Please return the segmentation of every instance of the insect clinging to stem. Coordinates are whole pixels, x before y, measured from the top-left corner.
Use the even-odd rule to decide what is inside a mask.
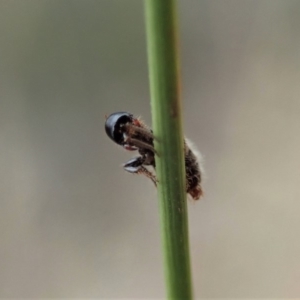
[[[153,144],[154,136],[152,130],[140,119],[127,112],[117,112],[107,116],[105,124],[105,129],[108,136],[116,143],[129,151],[138,151],[139,155],[131,159],[123,165],[125,170],[130,173],[141,174],[151,179],[151,180],[156,186],[157,182],[156,175],[147,168],[152,167],[155,171],[155,154],[157,154],[154,148],[154,142]],[[184,143],[185,169],[186,169],[186,191],[194,200],[198,200],[203,194],[201,183],[202,171],[200,162],[197,156],[197,152],[193,149],[191,143],[185,138]]]

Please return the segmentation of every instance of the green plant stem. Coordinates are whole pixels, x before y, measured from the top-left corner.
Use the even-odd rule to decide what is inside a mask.
[[[169,299],[192,299],[192,295],[189,250],[185,181],[184,147],[183,140],[180,92],[176,14],[176,5],[175,0],[145,0],[148,53],[148,61],[149,67],[153,132],[156,138],[154,144],[157,152],[156,159],[156,169],[159,182],[158,189],[161,225],[167,293]]]

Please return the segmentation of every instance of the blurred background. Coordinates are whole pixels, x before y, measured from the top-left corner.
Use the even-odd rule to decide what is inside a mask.
[[[45,297],[144,298],[164,298],[164,284],[156,191],[149,180],[123,172],[121,165],[132,156],[110,141],[104,133],[105,114],[125,110],[141,116],[151,125],[143,0],[89,0],[0,0],[0,241],[0,297],[41,298]],[[204,184],[205,198],[197,203],[188,202],[194,293],[197,298],[300,298],[300,133],[300,80],[300,2],[296,0],[219,0],[180,1],[179,5],[185,134],[198,146],[205,159],[206,178]]]

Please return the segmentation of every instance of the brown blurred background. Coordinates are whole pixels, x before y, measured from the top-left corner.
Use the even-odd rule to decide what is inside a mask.
[[[122,110],[142,115],[149,124],[150,115],[143,0],[90,0],[0,0],[0,205],[0,297],[164,298],[164,286],[156,193],[150,181],[124,172],[121,166],[131,155],[112,143],[104,134],[104,115]],[[203,0],[199,1],[179,1],[185,134],[198,146],[205,158],[206,179],[204,184],[206,195],[199,203],[189,203],[190,238],[195,297],[200,298],[277,298],[300,297],[300,82],[300,0]]]

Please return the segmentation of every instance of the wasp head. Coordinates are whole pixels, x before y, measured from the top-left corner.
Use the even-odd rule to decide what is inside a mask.
[[[116,143],[120,145],[124,146],[126,137],[126,132],[125,125],[129,123],[130,125],[133,121],[133,115],[127,112],[116,112],[107,117],[105,124],[105,129],[106,133],[110,139],[111,139]]]

